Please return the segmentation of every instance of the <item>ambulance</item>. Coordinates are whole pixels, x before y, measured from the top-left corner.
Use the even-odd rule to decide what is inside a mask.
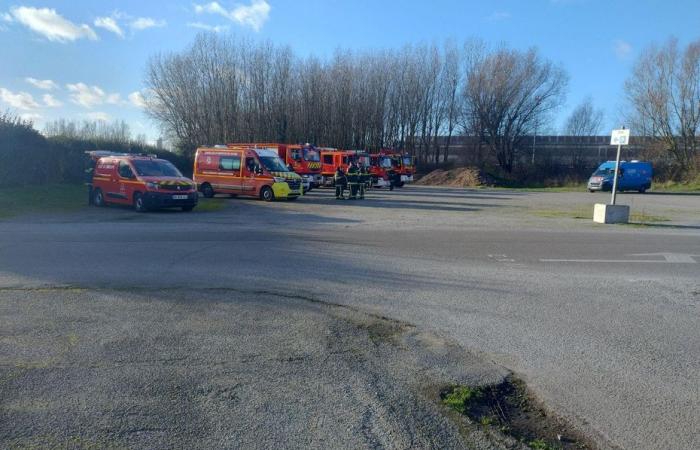
[[[259,198],[265,201],[271,201],[277,199],[296,200],[302,193],[302,180],[299,174],[291,171],[279,157],[277,148],[272,148],[261,147],[256,144],[231,144],[211,147],[202,147],[197,150],[194,164],[193,177],[199,189],[205,197],[210,198],[217,194],[227,194],[233,196],[243,196]]]
[[[108,204],[116,204],[131,205],[136,211],[141,212],[153,209],[170,208],[180,208],[184,211],[190,211],[198,204],[198,194],[194,182],[183,176],[173,164],[166,160],[158,158],[154,155],[115,153],[103,151],[88,152],[94,163],[92,170],[92,179],[89,185],[91,203],[96,206],[104,206]]]

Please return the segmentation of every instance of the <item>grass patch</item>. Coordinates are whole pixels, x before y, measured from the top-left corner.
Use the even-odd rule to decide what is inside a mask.
[[[535,450],[567,450],[596,448],[586,438],[574,429],[564,420],[548,413],[531,395],[522,381],[511,377],[498,384],[477,387],[461,386],[452,386],[441,391],[440,396],[442,404],[454,411],[469,418],[471,422],[481,425],[487,432],[507,435]]]
[[[223,210],[226,206],[227,202],[231,200],[223,198],[200,198],[197,206],[194,211],[205,212],[215,212]]]
[[[630,221],[644,224],[645,223],[650,223],[669,222],[672,220],[667,217],[663,216],[649,215],[644,212],[638,213],[640,212],[636,212],[630,213]]]
[[[80,209],[87,205],[87,189],[84,185],[72,184],[50,184],[50,185],[19,187],[0,188],[0,219],[12,217],[23,214],[38,212],[68,212]]]

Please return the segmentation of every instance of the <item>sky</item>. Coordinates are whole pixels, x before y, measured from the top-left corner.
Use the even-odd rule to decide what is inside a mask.
[[[485,1],[455,0],[295,0],[189,1],[100,0],[42,1],[0,0],[0,112],[9,109],[33,121],[40,131],[45,123],[55,119],[126,120],[134,134],[145,134],[151,143],[160,136],[159,129],[143,112],[144,73],[149,56],[185,49],[199,32],[231,33],[290,46],[298,55],[330,56],[337,47],[359,50],[399,48],[407,44],[438,43],[478,38],[492,45],[504,44],[519,49],[538,48],[543,56],[565,68],[570,77],[567,99],[549,133],[560,130],[569,112],[588,96],[605,112],[604,130],[619,126],[624,108],[624,83],[641,51],[652,43],[661,44],[674,35],[683,45],[700,38],[700,0],[499,0]]]

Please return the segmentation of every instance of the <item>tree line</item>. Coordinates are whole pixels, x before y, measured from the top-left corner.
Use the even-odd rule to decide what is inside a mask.
[[[475,39],[459,45],[450,40],[441,45],[409,45],[400,49],[359,52],[338,49],[330,58],[299,57],[288,47],[231,36],[201,34],[182,52],[154,55],[148,63],[145,77],[148,90],[147,111],[189,156],[198,145],[239,141],[260,142],[264,141],[307,142],[342,148],[375,150],[386,146],[410,152],[422,163],[437,164],[448,160],[452,135],[477,136],[479,151],[494,160],[505,173],[512,173],[521,155],[523,138],[552,128],[553,120],[565,100],[569,77],[565,70],[539,54],[536,49],[518,50],[503,46],[491,47]],[[700,40],[681,50],[674,39],[665,45],[645,50],[626,83],[629,114],[622,118],[640,135],[651,137],[662,152],[683,170],[693,169],[697,159],[697,137],[700,120]],[[588,98],[572,111],[562,132],[576,136],[599,134],[603,115]]]
[[[133,138],[128,125],[123,122],[108,123],[97,121],[87,121],[83,122],[60,120],[47,124],[43,134],[36,130],[31,122],[9,112],[0,113],[0,186],[22,186],[36,184],[61,183],[79,183],[84,181],[88,158],[85,152],[92,150],[108,150],[118,152],[143,153],[153,153],[170,160],[187,173],[191,171],[191,164],[187,158],[173,153],[157,149],[146,144],[144,137]]]

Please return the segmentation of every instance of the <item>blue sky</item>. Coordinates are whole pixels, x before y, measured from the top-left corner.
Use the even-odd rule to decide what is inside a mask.
[[[652,42],[660,43],[675,35],[683,45],[700,37],[700,2],[688,0],[667,1],[539,0],[484,1],[302,0],[182,1],[106,0],[38,1],[0,0],[0,111],[8,108],[35,120],[41,130],[45,121],[57,118],[127,120],[135,134],[144,133],[153,141],[160,133],[143,113],[139,93],[143,88],[144,71],[148,57],[158,52],[176,51],[187,46],[202,28],[248,36],[289,45],[299,54],[330,55],[337,47],[357,49],[396,48],[409,43],[440,43],[446,39],[462,40],[475,37],[493,44],[503,43],[518,48],[538,47],[544,56],[562,65],[571,76],[567,103],[554,126],[559,127],[570,109],[589,95],[605,112],[605,128],[617,126],[622,105],[624,83],[639,52]]]

